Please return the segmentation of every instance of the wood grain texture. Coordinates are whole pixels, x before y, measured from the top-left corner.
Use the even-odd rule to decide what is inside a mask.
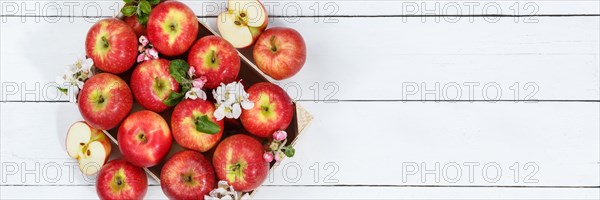
[[[427,187],[410,188],[370,187],[289,187],[263,186],[254,198],[259,200],[294,199],[407,199],[598,199],[600,189],[594,188],[583,189],[563,188],[449,188]],[[42,196],[46,199],[90,199],[97,198],[94,186],[71,186],[67,187],[53,186],[30,187],[8,186],[4,186],[0,188],[0,197],[4,199],[25,199],[38,198]],[[162,192],[160,186],[149,186],[145,199],[164,199],[166,198]]]
[[[599,120],[597,103],[424,103],[353,103],[343,102],[331,104],[305,102],[303,106],[314,115],[315,119],[296,144],[297,155],[281,163],[264,185],[389,185],[504,186],[599,186]],[[2,162],[9,166],[3,168],[9,172],[2,184],[15,185],[45,185],[54,184],[71,185],[90,184],[90,180],[67,167],[75,162],[66,155],[64,148],[64,138],[68,127],[73,121],[81,120],[76,105],[67,103],[2,103]],[[26,175],[26,169],[41,172],[36,175]],[[436,168],[436,163],[439,168],[430,174],[421,174]],[[472,175],[468,165],[474,165]]]
[[[507,20],[496,23],[443,23],[412,21],[403,23],[401,18],[342,18],[335,24],[316,23],[307,17],[293,24],[277,18],[271,25],[291,27],[301,31],[307,43],[308,60],[301,72],[294,77],[280,83],[294,99],[299,100],[546,100],[600,100],[599,66],[600,26],[600,17],[545,18],[534,24],[517,23]],[[64,20],[54,23],[46,22],[34,23],[30,20],[23,24],[17,18],[10,18],[8,23],[3,24],[2,43],[2,69],[1,78],[5,85],[1,96],[3,101],[42,101],[65,100],[51,87],[56,77],[62,73],[65,67],[84,51],[83,44],[87,30],[93,24],[84,19]],[[214,19],[208,19],[207,23],[214,27]],[[32,50],[45,53],[31,54]]]
[[[573,1],[565,0],[507,1],[498,1],[484,2],[460,0],[456,1],[404,1],[382,0],[347,0],[335,1],[313,0],[264,0],[263,3],[271,16],[280,16],[292,19],[298,16],[320,16],[322,20],[330,21],[330,16],[396,16],[401,15],[409,17],[419,16],[433,16],[437,15],[448,16],[458,15],[466,17],[470,15],[519,15],[523,16],[536,15],[544,16],[579,15],[595,15],[600,14],[600,2],[592,0],[577,0]],[[107,16],[114,16],[123,5],[122,1],[114,0],[107,0],[91,2],[72,0],[49,1],[11,0],[2,3],[4,9],[2,15],[11,16],[84,16],[88,17]],[[197,1],[193,0],[181,0],[193,9],[197,16],[214,17],[226,9],[226,1],[212,0]]]
[[[472,13],[467,5],[475,1],[290,1],[264,0],[265,4],[273,6],[271,26],[288,26],[300,31],[307,42],[309,57],[305,68],[295,77],[280,83],[298,101],[315,116],[315,120],[298,141],[296,157],[284,161],[263,185],[255,197],[259,199],[540,199],[600,199],[600,0],[495,1],[476,4]],[[62,101],[50,83],[82,52],[86,31],[98,18],[114,16],[122,4],[118,0],[92,1],[35,1],[0,1],[0,102],[0,171],[0,199],[30,198],[83,199],[95,198],[94,177],[83,177],[63,148],[67,126],[81,118],[75,106]],[[223,2],[212,0],[200,1],[184,0],[202,20],[215,27],[214,17],[224,8]],[[392,100],[423,100],[422,90],[435,88],[439,82],[438,99],[455,96],[451,87],[456,83],[462,88],[459,100],[477,100],[473,103],[396,102]],[[533,88],[524,85],[534,82],[538,90],[531,100],[543,100],[539,103],[489,102],[481,89],[484,85],[496,83],[502,90],[501,101],[524,100]],[[151,181],[147,199],[165,199],[156,182]],[[417,84],[421,92],[406,96],[401,83]],[[471,97],[465,84],[480,84]],[[495,166],[500,166],[502,174],[496,182],[494,178]],[[5,103],[5,101],[43,101],[39,103]],[[312,102],[314,100],[342,100],[338,103]],[[468,165],[476,165],[471,182]],[[519,82],[519,96],[510,87]],[[438,162],[439,170],[422,175],[422,171],[435,169]],[[457,165],[461,171],[460,180],[455,181]],[[424,99],[435,100],[435,94],[428,94]],[[75,6],[73,12],[69,12],[68,5]]]

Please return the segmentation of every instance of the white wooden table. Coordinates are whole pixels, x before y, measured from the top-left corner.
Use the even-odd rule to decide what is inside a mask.
[[[296,199],[501,198],[579,198],[600,199],[600,5],[599,1],[453,1],[269,1],[264,2],[270,8],[271,26],[289,26],[301,32],[308,44],[308,61],[299,75],[281,82],[289,94],[315,115],[315,120],[298,142],[296,158],[285,160],[264,184],[256,195],[257,199]],[[119,1],[9,1],[1,0],[0,42],[1,116],[0,130],[1,152],[0,198],[40,198],[85,199],[97,198],[93,177],[83,177],[65,151],[63,141],[69,124],[81,118],[76,107],[55,91],[52,82],[84,49],[85,36],[89,27],[100,18],[113,16],[121,5]],[[223,1],[189,1],[198,16],[212,26]],[[146,198],[165,198],[156,182],[151,182]]]

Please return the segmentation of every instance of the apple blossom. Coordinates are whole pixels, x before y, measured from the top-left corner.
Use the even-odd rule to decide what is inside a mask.
[[[189,77],[192,78],[195,76],[195,67],[193,66],[189,66],[188,72],[187,72]]]
[[[254,107],[254,103],[248,99],[249,96],[244,89],[244,86],[239,82],[233,82],[226,85],[222,82],[220,86],[213,90],[213,96],[217,102],[216,105],[217,109],[215,111],[214,115],[218,120],[222,120],[224,118],[233,118],[237,119],[241,114],[242,108],[246,110],[250,109]]]
[[[274,157],[272,153],[270,152],[265,152],[263,155],[264,160],[269,163],[273,161]]]
[[[227,181],[221,180],[218,183],[218,187],[212,190],[209,194],[204,196],[204,199],[207,200],[247,200],[251,199],[248,193],[246,193],[241,196],[239,196],[238,192],[235,191],[233,187],[228,184]]]
[[[159,58],[158,51],[156,51],[152,45],[153,44],[150,44],[148,40],[144,35],[140,36],[139,41],[140,45],[138,47],[138,52],[140,53],[137,58],[137,62],[139,63],[144,61],[153,59],[157,59]]]
[[[192,80],[192,88],[188,91],[186,92],[185,97],[187,99],[192,99],[194,100],[198,98],[205,100],[207,99],[207,95],[202,89],[204,85],[206,82],[206,77],[202,76],[202,77]]]
[[[144,47],[148,45],[149,43],[148,39],[143,35],[141,37],[140,35],[139,42],[141,45],[141,47]]]
[[[189,99],[195,100],[199,98],[203,100],[205,100],[207,99],[207,95],[206,94],[203,90],[199,88],[194,87],[187,91],[184,98]]]
[[[273,139],[277,141],[282,141],[286,139],[287,137],[287,133],[285,131],[279,130],[280,131],[276,131],[273,135]]]
[[[59,86],[58,89],[62,92],[66,94],[70,94],[76,97],[80,89],[83,88],[84,81],[88,79],[94,75],[94,66],[93,68],[94,63],[92,59],[88,58],[84,55],[83,55],[78,58],[74,64],[68,66],[65,71],[64,75],[56,78],[56,82]],[[74,100],[75,98],[71,99]]]

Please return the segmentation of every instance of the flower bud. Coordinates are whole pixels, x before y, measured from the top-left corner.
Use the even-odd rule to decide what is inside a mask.
[[[263,155],[264,160],[269,163],[273,161],[274,157],[272,153],[270,152],[265,152]]]
[[[273,139],[278,141],[282,141],[286,139],[287,137],[287,133],[284,131],[278,130],[280,131],[276,131],[273,135]]]

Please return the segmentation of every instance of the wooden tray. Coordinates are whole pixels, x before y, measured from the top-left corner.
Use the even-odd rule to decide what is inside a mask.
[[[286,130],[288,134],[287,139],[289,144],[295,145],[300,135],[309,125],[313,119],[312,115],[300,105],[296,102],[294,102],[295,112],[291,124]],[[260,82],[274,82],[274,80],[261,72],[253,62],[238,50],[237,50],[241,60],[240,71],[238,77],[242,79],[245,86]],[[171,150],[158,165],[148,168],[144,168],[148,175],[158,182],[160,185],[160,179],[159,179],[162,167],[167,160],[174,154],[185,149],[173,140]],[[235,124],[226,123],[223,135],[222,140],[230,135],[242,132],[246,132],[241,125],[236,126]],[[198,21],[200,25],[199,28],[198,38],[210,35],[219,35],[207,25],[199,20]],[[118,126],[115,128],[104,132],[111,140],[115,146],[118,146],[117,136],[118,130]],[[171,116],[173,108],[171,108],[161,113],[160,113],[170,126]],[[129,83],[131,72],[136,67],[132,67],[129,71],[124,73],[119,76]],[[144,110],[139,104],[134,101],[133,107],[131,113]],[[217,145],[210,150],[203,153],[212,163],[212,154]],[[113,148],[113,153],[110,153],[114,156],[120,157],[121,155],[119,148]],[[275,165],[271,163],[269,175],[275,169]],[[249,193],[252,197],[258,188]],[[121,18],[124,16],[120,15],[116,18]],[[179,58],[186,60],[184,56]],[[227,128],[233,126],[233,128]]]

